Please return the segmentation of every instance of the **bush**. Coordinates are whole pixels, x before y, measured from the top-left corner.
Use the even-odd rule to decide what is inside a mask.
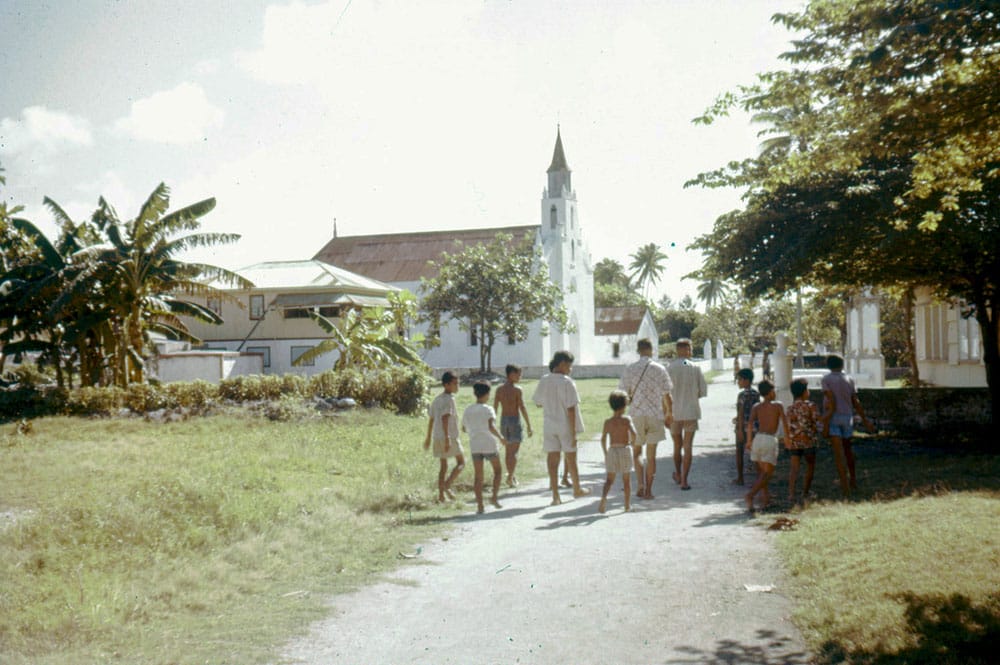
[[[159,388],[150,384],[140,383],[133,383],[128,385],[125,390],[124,403],[131,410],[136,413],[145,413],[165,408],[169,406],[166,394]]]
[[[83,415],[109,415],[125,406],[125,391],[117,386],[98,387],[92,386],[84,386],[70,391],[66,403],[67,411],[72,414]]]
[[[164,384],[162,388],[167,397],[168,402],[173,409],[178,407],[196,411],[205,410],[219,395],[219,389],[216,385],[203,380],[197,380],[190,382],[176,382]]]

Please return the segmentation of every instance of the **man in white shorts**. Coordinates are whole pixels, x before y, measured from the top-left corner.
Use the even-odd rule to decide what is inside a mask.
[[[559,351],[554,354],[550,367],[551,372],[540,379],[532,399],[535,404],[543,409],[543,448],[547,455],[547,464],[552,494],[552,506],[561,503],[558,487],[558,475],[560,456],[565,454],[565,462],[571,477],[575,497],[587,495],[589,491],[581,488],[577,463],[577,435],[585,430],[579,408],[579,397],[575,384],[570,376],[574,356],[568,351]]]
[[[673,384],[673,420],[670,426],[674,447],[673,458],[675,470],[673,476],[674,481],[679,484],[682,490],[689,490],[688,477],[692,461],[693,441],[701,414],[699,400],[707,395],[707,384],[700,368],[691,362],[692,348],[690,339],[682,338],[676,342],[677,358],[667,368]]]
[[[656,472],[656,452],[658,443],[667,438],[666,432],[672,421],[672,381],[665,367],[653,359],[653,344],[648,338],[638,340],[637,348],[640,358],[625,369],[618,387],[629,395],[630,401],[629,412],[637,433],[633,454],[638,486],[637,493],[638,498],[652,499],[653,480]],[[643,446],[645,446],[646,458],[645,469],[642,461]]]

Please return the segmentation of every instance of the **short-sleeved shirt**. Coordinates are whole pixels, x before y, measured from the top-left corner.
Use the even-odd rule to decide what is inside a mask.
[[[670,376],[664,366],[647,356],[643,356],[636,362],[627,366],[619,382],[619,389],[624,390],[632,397],[628,413],[633,416],[645,416],[663,419],[664,415],[663,410],[663,395],[671,393],[673,386]]]
[[[572,407],[579,407],[579,397],[575,384],[569,376],[557,372],[553,372],[542,376],[536,387],[532,400],[535,404],[543,409],[543,433],[568,436],[570,432],[567,410]],[[580,409],[576,408],[576,433],[584,432],[584,425]]]
[[[742,405],[742,422],[737,424],[742,430],[746,430],[746,426],[750,419],[750,414],[752,407],[760,401],[760,395],[758,391],[751,386],[740,391],[737,398],[737,413],[740,414],[740,408]]]
[[[700,398],[707,396],[707,384],[700,368],[685,358],[678,358],[673,361],[667,369],[673,384],[672,396],[674,421],[682,421],[697,420],[701,419]]]
[[[445,433],[442,423],[442,417],[446,414],[450,415],[448,436],[453,440],[459,439],[459,424],[456,404],[453,394],[442,392],[432,402],[429,408],[429,415],[433,420],[432,435],[435,440],[441,440],[445,438]]]
[[[469,448],[472,454],[494,454],[498,452],[498,439],[490,432],[489,425],[491,421],[495,424],[496,416],[494,409],[489,404],[475,403],[466,407],[462,417],[462,426],[469,436]]]
[[[804,449],[816,447],[820,415],[817,406],[810,400],[800,399],[795,401],[787,408],[786,413],[789,425],[790,436],[786,438],[787,448],[792,449]]]
[[[821,386],[824,393],[828,391],[832,392],[836,400],[834,415],[839,415],[853,417],[854,413],[853,402],[853,398],[856,393],[855,384],[853,378],[845,374],[841,371],[832,371],[822,377]]]

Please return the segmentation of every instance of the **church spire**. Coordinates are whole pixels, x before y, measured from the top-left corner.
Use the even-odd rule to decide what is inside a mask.
[[[561,138],[561,134],[559,126],[557,124],[557,136],[552,161],[547,171],[549,173],[556,171],[569,171],[565,156]]]

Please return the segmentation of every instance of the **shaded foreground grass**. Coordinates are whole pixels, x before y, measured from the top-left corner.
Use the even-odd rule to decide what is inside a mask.
[[[927,663],[996,663],[995,645],[1000,638],[1000,497],[1000,460],[994,455],[920,449],[888,441],[858,439],[861,490],[852,501],[821,502],[793,512],[800,522],[796,529],[781,535],[778,542],[796,597],[795,620],[821,662],[878,664]],[[778,465],[779,494],[785,490],[786,466]],[[833,467],[821,457],[817,481]]]
[[[401,563],[400,554],[444,530],[447,519],[467,506],[432,504],[435,463],[421,448],[426,420],[363,410],[319,421],[280,424],[256,418],[212,417],[162,425],[133,420],[42,419],[34,422],[31,435],[18,435],[7,429],[0,437],[0,663],[145,663],[264,662],[280,644],[329,610],[323,605],[328,594],[347,590]],[[525,476],[541,467],[528,463]]]

